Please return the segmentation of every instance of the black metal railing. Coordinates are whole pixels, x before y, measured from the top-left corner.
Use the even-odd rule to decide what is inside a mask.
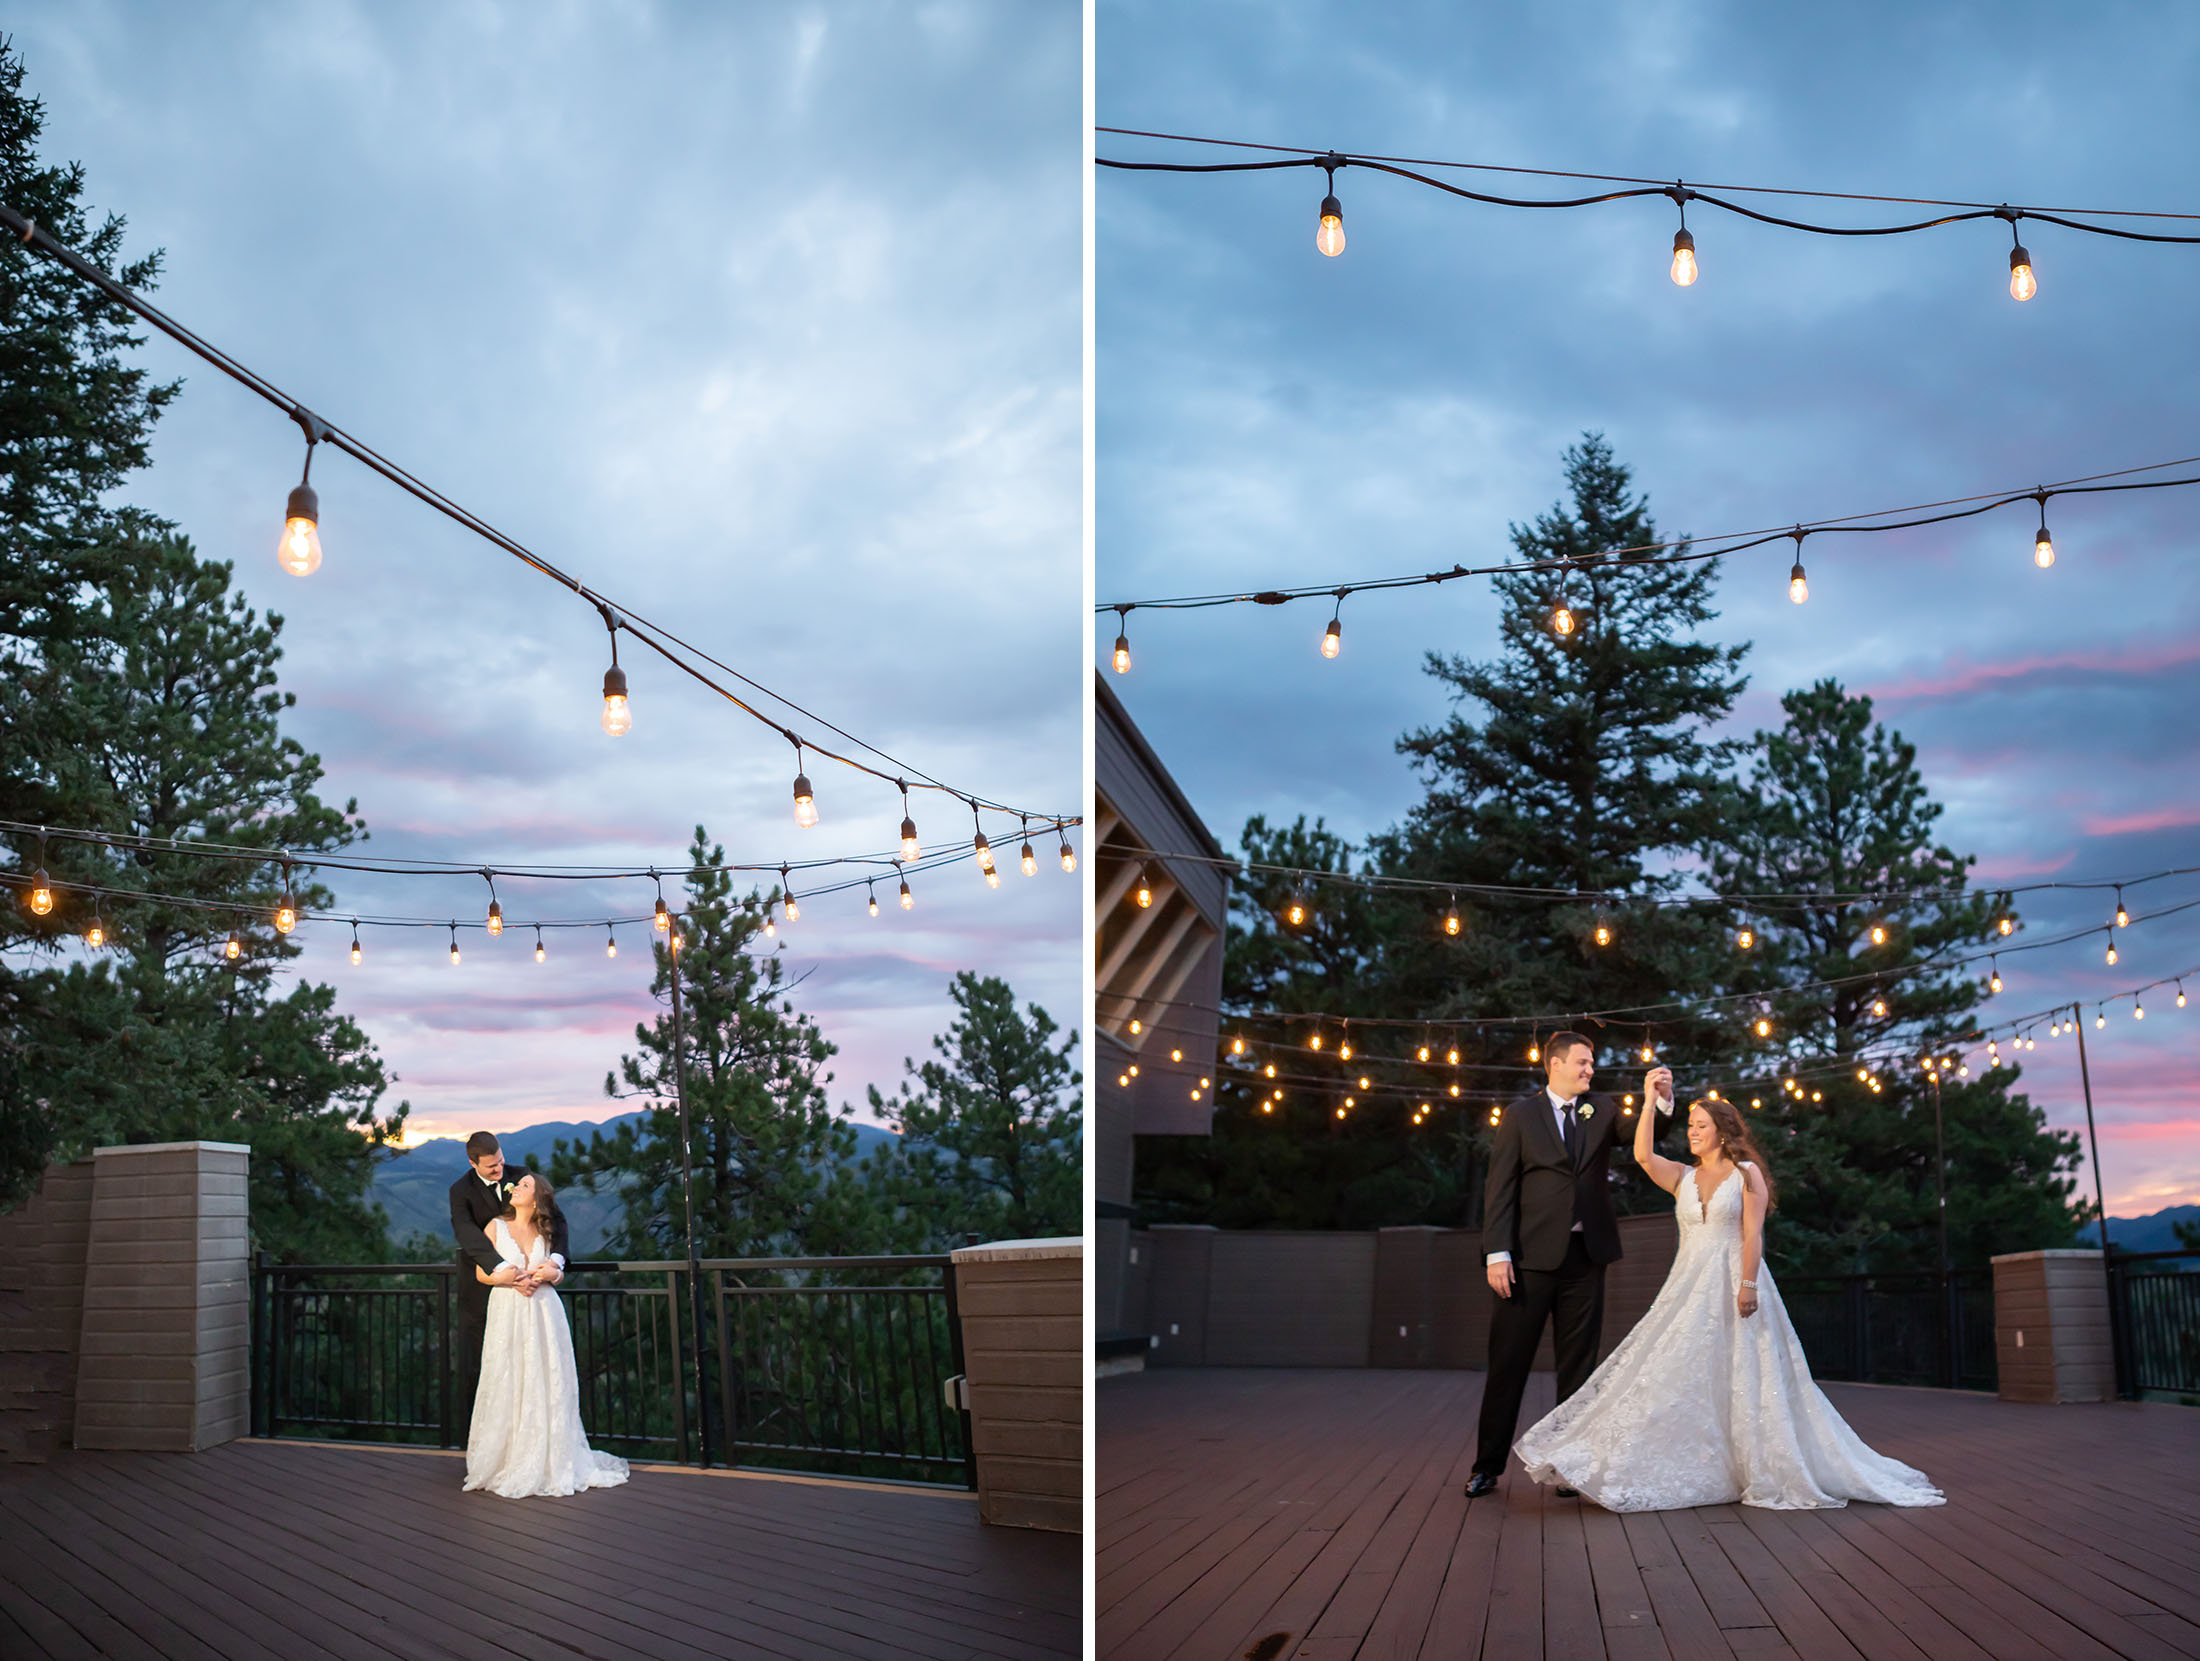
[[[573,1263],[558,1289],[573,1338],[582,1419],[592,1445],[624,1457],[662,1462],[747,1465],[836,1475],[976,1486],[967,1410],[948,1401],[949,1382],[964,1370],[950,1258],[704,1260],[701,1301],[692,1301],[687,1263]],[[410,1442],[448,1448],[464,1443],[469,1382],[455,1378],[458,1278],[471,1263],[277,1266],[262,1258],[253,1278],[252,1418],[255,1435]]]
[[[1777,1284],[1814,1376],[1818,1379],[1995,1390],[1998,1382],[1990,1269],[1798,1277]]]
[[[2136,1398],[2152,1391],[2200,1399],[2200,1254],[2169,1252],[2134,1254],[2114,1252],[2107,1259],[2110,1311],[2119,1395]]]

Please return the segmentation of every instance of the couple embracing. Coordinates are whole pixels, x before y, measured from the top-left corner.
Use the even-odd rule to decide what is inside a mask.
[[[1711,1095],[1690,1105],[1686,1130],[1693,1166],[1654,1152],[1654,1115],[1673,1111],[1671,1071],[1650,1071],[1633,1125],[1633,1157],[1657,1185],[1674,1195],[1679,1242],[1672,1270],[1651,1308],[1599,1366],[1604,1268],[1622,1254],[1608,1188],[1610,1154],[1620,1141],[1622,1116],[1609,1098],[1589,1095],[1594,1049],[1579,1034],[1561,1033],[1545,1049],[1548,1084],[1506,1108],[1493,1147],[1482,1240],[1493,1300],[1485,1388],[1468,1497],[1490,1493],[1515,1449],[1532,1478],[1615,1511],[1658,1510],[1737,1502],[1780,1510],[1840,1506],[1853,1499],[1905,1506],[1938,1505],[1943,1498],[1923,1474],[1866,1447],[1816,1386],[1763,1258],[1763,1228],[1775,1198],[1771,1172],[1734,1105]],[[1558,1406],[1514,1442],[1519,1405],[1546,1320],[1553,1324]]]
[[[549,1183],[532,1171],[508,1172],[496,1136],[478,1131],[465,1144],[470,1167],[449,1189],[451,1224],[461,1254],[456,1391],[472,1400],[465,1486],[510,1498],[566,1495],[625,1482],[627,1462],[589,1449],[580,1414],[577,1369],[569,1326],[556,1288],[566,1272],[567,1226]]]

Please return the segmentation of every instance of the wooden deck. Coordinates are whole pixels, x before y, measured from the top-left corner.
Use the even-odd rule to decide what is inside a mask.
[[[558,1500],[507,1501],[462,1491],[458,1458],[403,1450],[247,1441],[195,1456],[68,1453],[46,1467],[0,1467],[0,1656],[12,1661],[98,1656],[165,1661],[482,1661],[487,1658],[701,1661],[754,1657],[1021,1661],[1080,1653],[1081,1539],[979,1524],[975,1497],[639,1468],[626,1486]]]
[[[1733,1506],[1619,1516],[1528,1483],[1516,1459],[1495,1496],[1464,1500],[1482,1375],[1474,1372],[1181,1369],[1104,1380],[1099,1386],[1097,1600],[1099,1655],[1123,1661],[1458,1658],[1618,1658],[1984,1661],[2200,1657],[2200,1409],[2152,1404],[2040,1407],[1937,1391],[1828,1385],[1828,1396],[1867,1442],[1926,1471],[1951,1498],[1944,1508],[1905,1510],[1866,1505],[1802,1514]],[[1553,1403],[1551,1374],[1532,1380],[1523,1426]]]

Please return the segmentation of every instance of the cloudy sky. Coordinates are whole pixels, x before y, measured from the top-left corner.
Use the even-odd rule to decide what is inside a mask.
[[[2027,226],[2040,293],[2021,306],[2007,294],[2007,229],[1989,222],[1870,242],[1799,236],[1702,208],[1690,215],[1703,275],[1685,292],[1667,279],[1674,210],[1656,199],[1559,214],[1484,208],[1364,171],[1339,174],[1349,248],[1334,260],[1314,250],[1319,172],[1177,178],[1103,171],[1098,181],[1098,599],[1331,582],[1508,558],[1508,531],[1559,497],[1559,454],[1586,429],[1604,431],[1667,534],[1763,527],[2200,455],[2193,375],[2200,248],[2152,247]],[[1737,5],[1179,7],[1156,0],[1102,0],[1097,30],[1101,124],[1436,159],[2062,207],[2199,211],[2188,162],[2200,149],[2200,17],[2164,6],[1894,5],[1767,10]],[[1833,675],[1917,744],[1950,841],[1989,880],[2110,876],[2200,863],[2200,567],[2190,556],[2200,488],[2056,502],[2056,566],[2034,570],[2027,511],[1810,549],[1811,602],[1788,603],[1784,546],[1740,557],[1722,577],[1720,637],[1755,642],[1740,728],[1776,724],[1779,693]],[[1133,616],[1136,670],[1117,689],[1226,843],[1251,813],[1320,815],[1352,837],[1395,822],[1418,794],[1393,739],[1445,713],[1423,652],[1491,653],[1495,610],[1486,585],[1349,601],[1342,656],[1322,662],[1315,605]],[[2118,1215],[2200,1200],[2200,1002],[2179,1016],[2167,995],[2089,1037],[2109,1209]],[[2114,970],[2094,942],[2008,960],[1997,1014],[2098,997],[2200,963],[2199,912],[2130,933]],[[2057,1126],[2084,1124],[2074,1050],[2042,1038],[2024,1085]],[[2037,898],[2024,908],[2034,935],[2105,920],[2102,897]],[[1555,180],[1454,176],[1501,195],[1585,195]],[[1099,154],[1127,159],[1223,159],[1104,134]],[[1855,225],[1925,214],[1827,203],[1799,215]],[[2140,910],[2200,895],[2188,878],[2151,887]]]
[[[90,203],[129,218],[131,251],[167,250],[160,301],[179,318],[564,569],[914,767],[988,798],[1074,815],[1080,799],[1081,28],[1075,7],[1011,4],[334,3],[165,5],[51,1],[13,8],[8,27],[47,108],[46,155],[85,164]],[[244,592],[282,615],[294,732],[327,766],[326,795],[358,798],[375,853],[482,862],[679,863],[699,821],[739,860],[875,853],[893,845],[901,807],[891,787],[812,762],[823,824],[796,831],[788,744],[630,647],[635,729],[615,742],[597,728],[606,635],[591,609],[335,454],[316,462],[326,563],[303,582],[276,569],[274,542],[302,443],[281,415],[163,342],[144,361],[189,383],[128,498],[178,521],[205,556],[235,559]],[[355,970],[341,928],[310,929],[302,971],[336,981],[431,1135],[609,1114],[601,1082],[649,1009],[643,930],[607,962],[600,935],[555,935],[539,968],[526,933],[471,938],[456,970],[441,935],[372,935]],[[894,1081],[946,1023],[954,971],[992,972],[1069,1022],[1079,993],[1079,888],[1052,860],[990,893],[970,864],[917,879],[918,910],[867,917],[860,894],[816,901],[782,938],[801,1001],[838,1045],[836,1100]],[[482,882],[338,881],[347,910],[480,919]],[[646,914],[651,888],[505,883],[512,919]],[[969,838],[969,815],[918,798],[924,839]]]

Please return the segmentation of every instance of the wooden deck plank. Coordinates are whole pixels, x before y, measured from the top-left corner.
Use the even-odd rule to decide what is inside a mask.
[[[1951,1497],[1947,1507],[1904,1510],[1865,1505],[1796,1514],[1732,1506],[1616,1516],[1534,1487],[1514,1463],[1493,1498],[1468,1503],[1458,1491],[1471,1460],[1478,1373],[1185,1369],[1107,1381],[1101,1385],[1098,1572],[1104,1585],[1136,1589],[1144,1631],[1117,1622],[1123,1598],[1098,1604],[1099,1655],[1115,1661],[1179,1654],[1234,1661],[1270,1632],[1290,1634],[1281,1656],[1317,1661],[1595,1656],[1723,1661],[2145,1661],[2200,1657],[2199,1510],[2154,1503],[2166,1473],[2200,1467],[2200,1413],[2160,1405],[2029,1408],[1973,1394],[1833,1385],[1826,1394],[1870,1445],[1925,1470]],[[1175,1562],[1198,1572],[1158,1597],[1147,1569]],[[1524,1425],[1549,1408],[1550,1379],[1539,1375],[1522,1410]],[[1123,1478],[1108,1477],[1116,1448],[1124,1449]]]

